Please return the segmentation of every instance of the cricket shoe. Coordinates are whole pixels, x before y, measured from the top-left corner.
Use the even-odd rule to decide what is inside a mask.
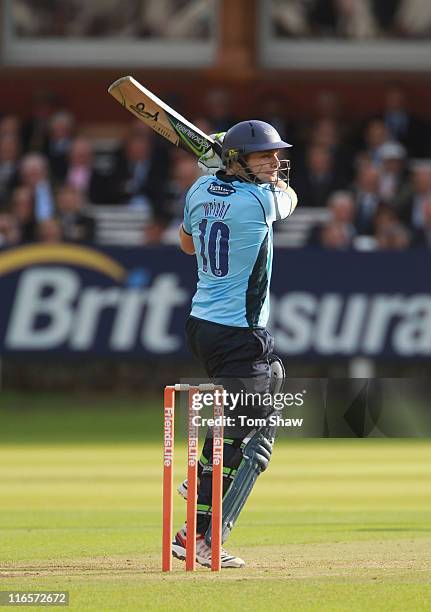
[[[186,500],[187,500],[188,488],[188,480],[186,479],[178,486],[177,490],[178,494]]]
[[[196,540],[196,560],[199,564],[211,568],[211,547],[206,543],[205,536],[198,534]],[[231,555],[223,548],[221,548],[221,568],[241,568],[245,566],[245,561],[239,557]]]
[[[201,565],[210,568],[211,566],[211,547],[205,542],[205,535],[197,534],[196,541],[196,561]],[[186,560],[186,531],[184,527],[178,531],[172,544],[172,556],[180,560]],[[240,568],[245,566],[245,561],[238,557],[233,556],[228,553],[222,547],[221,552],[221,568]]]
[[[186,479],[178,486],[177,490],[178,494],[186,500],[187,500],[188,490],[188,480]],[[198,478],[197,483],[197,488],[199,488],[199,485],[200,481]]]

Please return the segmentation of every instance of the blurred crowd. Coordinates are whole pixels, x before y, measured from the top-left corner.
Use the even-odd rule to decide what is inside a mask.
[[[211,31],[210,25],[216,5],[203,0],[158,0],[154,2],[143,2],[139,0],[129,0],[125,3],[118,0],[14,0],[12,6],[12,22],[14,34],[19,37],[54,38],[94,38],[113,37],[132,40],[137,38],[206,39]],[[389,38],[418,39],[428,38],[431,34],[431,4],[425,0],[271,0],[262,4],[262,10],[268,11],[275,34],[280,37],[311,38],[342,38],[351,40]]]
[[[118,0],[51,0],[14,0],[12,7],[12,22],[14,34],[19,37],[34,37],[42,39],[57,38],[116,38],[120,37],[124,40],[131,40],[136,38],[205,39],[210,33],[210,19],[214,8],[205,0],[157,0],[157,2],[142,2],[142,0],[129,0],[125,2]]]
[[[354,40],[390,38],[401,39],[422,39],[431,37],[431,3],[424,0],[270,0],[269,8],[274,32],[278,37],[301,38],[337,38]]]
[[[157,244],[181,222],[185,193],[200,174],[195,158],[169,144],[138,121],[130,121],[119,142],[109,150],[99,150],[96,142],[83,134],[75,117],[51,92],[41,92],[33,98],[28,118],[5,113],[0,119],[0,245],[5,246],[33,241],[56,242],[63,240],[93,242],[97,239],[94,212],[98,207],[115,205],[142,211],[147,220],[143,229],[142,244]],[[353,248],[403,249],[416,246],[431,246],[431,149],[430,126],[425,119],[416,116],[409,110],[409,101],[402,87],[395,84],[387,87],[383,106],[372,117],[356,122],[345,117],[340,101],[334,93],[323,90],[317,98],[313,118],[306,121],[296,121],[284,112],[286,106],[279,95],[265,95],[261,101],[259,118],[272,123],[284,138],[293,144],[291,182],[298,194],[301,207],[327,211],[326,222],[310,226],[307,242],[314,247],[343,250]],[[233,123],[249,117],[236,117],[229,92],[215,88],[209,92],[202,108],[202,118],[196,117],[192,121],[207,133],[227,130]]]
[[[387,90],[382,109],[372,117],[360,122],[344,121],[337,98],[329,92],[322,92],[317,101],[317,119],[292,131],[295,145],[293,162],[292,183],[303,206],[324,207],[328,210],[328,221],[323,225],[313,226],[308,237],[308,244],[340,249],[353,248],[370,248],[401,249],[410,246],[431,246],[431,151],[430,124],[409,111],[407,95],[399,85],[391,85]]]

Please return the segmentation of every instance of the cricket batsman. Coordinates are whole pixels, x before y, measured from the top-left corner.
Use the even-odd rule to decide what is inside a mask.
[[[212,152],[199,159],[200,167],[214,174],[202,176],[192,185],[186,197],[183,223],[179,230],[181,250],[197,257],[198,282],[186,328],[188,347],[206,371],[208,377],[231,392],[245,391],[262,394],[279,392],[283,384],[284,370],[282,362],[273,352],[274,340],[266,329],[269,313],[269,295],[273,248],[273,223],[292,214],[297,204],[297,195],[289,185],[290,161],[283,155],[291,145],[283,141],[274,127],[258,119],[237,123],[224,134],[214,135],[222,144],[221,159]],[[276,430],[269,426],[255,428],[235,425],[224,430],[224,461],[222,539],[226,540],[258,477],[268,467]],[[199,473],[196,560],[200,565],[211,566],[211,533],[212,437],[208,431],[199,463]],[[177,533],[172,544],[172,555],[185,560],[187,531],[185,524]],[[244,561],[222,549],[221,568],[239,568],[245,565]],[[253,407],[252,413],[257,418],[268,417],[273,408],[261,404]],[[179,488],[180,494],[187,498],[187,480]],[[242,413],[250,413],[249,407],[241,407]]]

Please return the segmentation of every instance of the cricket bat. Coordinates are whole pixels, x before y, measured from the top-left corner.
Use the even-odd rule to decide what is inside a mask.
[[[221,156],[221,145],[184,118],[142,85],[131,76],[124,76],[111,84],[108,91],[115,99],[140,120],[173,144],[199,157],[207,153],[212,149]]]

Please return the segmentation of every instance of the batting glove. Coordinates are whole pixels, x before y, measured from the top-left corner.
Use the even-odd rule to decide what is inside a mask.
[[[203,174],[211,175],[215,175],[218,171],[225,168],[225,167],[219,155],[211,148],[208,152],[201,156],[198,161],[198,166]],[[218,132],[210,135],[212,139],[222,145],[224,137],[227,132]]]

